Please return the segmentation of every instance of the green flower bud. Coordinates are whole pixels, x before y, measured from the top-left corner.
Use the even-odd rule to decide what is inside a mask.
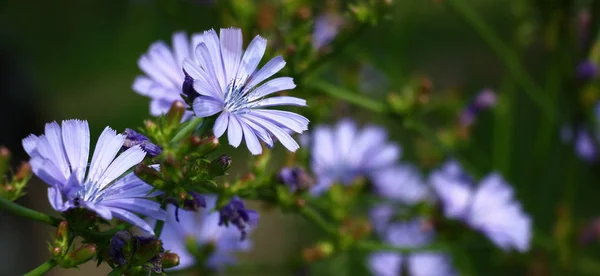
[[[162,267],[163,269],[175,267],[179,265],[180,261],[180,259],[178,255],[174,253],[164,253],[162,256]]]
[[[217,158],[213,160],[209,166],[209,174],[212,176],[220,176],[224,175],[231,165],[231,158],[226,155],[222,155]]]
[[[186,110],[186,105],[181,101],[174,101],[171,107],[166,115],[166,119],[167,127],[173,129],[177,128],[180,124],[184,114]]]
[[[212,152],[220,146],[218,138],[214,136],[210,136],[206,138],[202,139],[201,139],[197,136],[193,135],[195,136],[191,136],[190,141],[191,144],[194,149],[194,152],[200,155],[205,155]]]
[[[57,263],[63,268],[72,268],[84,263],[90,260],[96,256],[97,250],[96,245],[92,244],[87,244],[71,252],[62,258],[57,258]]]
[[[9,166],[10,159],[11,155],[11,153],[8,148],[7,148],[3,146],[1,147],[0,148],[0,181],[4,178]]]

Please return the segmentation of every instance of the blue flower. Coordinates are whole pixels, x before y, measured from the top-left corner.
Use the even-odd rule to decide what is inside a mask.
[[[374,126],[368,126],[359,131],[353,121],[345,119],[338,123],[335,128],[320,126],[315,129],[311,140],[312,146],[311,153],[311,168],[317,179],[317,185],[310,190],[313,195],[317,195],[330,188],[333,183],[338,182],[348,186],[358,177],[363,176],[370,177],[385,169],[392,167],[402,152],[398,145],[387,142],[387,135],[385,129]]]
[[[131,88],[139,94],[151,98],[150,113],[154,116],[158,116],[162,114],[166,114],[173,102],[181,99],[185,77],[182,67],[183,59],[194,56],[194,46],[197,45],[202,34],[193,34],[190,41],[184,32],[177,32],[173,34],[172,41],[173,45],[172,50],[164,41],[159,41],[152,44],[146,54],[142,55],[138,61],[138,66],[145,74],[136,78]],[[185,111],[184,120],[188,118],[192,115],[192,111]]]
[[[576,69],[577,78],[583,81],[589,81],[594,79],[598,74],[598,65],[596,65],[593,61],[589,60],[586,60],[579,63]]]
[[[278,181],[288,186],[291,192],[301,191],[305,190],[313,185],[314,181],[312,177],[301,167],[296,166],[294,167],[286,167],[280,170],[280,171],[277,175]]]
[[[191,247],[214,246],[214,250],[211,254],[207,261],[206,266],[213,269],[220,270],[224,269],[226,265],[236,264],[234,253],[238,251],[248,251],[251,246],[249,239],[241,241],[239,231],[232,227],[219,226],[220,216],[219,212],[212,212],[216,205],[216,196],[203,195],[206,200],[207,207],[199,212],[188,211],[184,210],[179,210],[179,223],[175,218],[175,206],[169,206],[167,210],[168,216],[161,237],[164,249],[177,253],[180,258],[180,265],[172,269],[177,270],[188,268],[195,265],[196,258],[187,250]]]
[[[462,127],[467,127],[471,126],[479,114],[484,110],[489,109],[496,105],[497,101],[497,95],[493,90],[489,89],[484,89],[478,94],[468,106],[464,109],[459,118],[459,122]]]
[[[402,267],[406,267],[409,275],[414,276],[429,276],[434,275],[438,276],[455,275],[448,256],[442,253],[428,252],[408,254],[402,254],[382,251],[371,254],[368,259],[368,266],[372,273],[377,276],[395,276],[402,275]],[[395,222],[388,225],[382,235],[384,241],[393,245],[401,247],[423,247],[430,243],[434,236],[433,230],[424,229],[423,221],[417,219],[409,222]]]
[[[127,128],[123,134],[127,136],[123,146],[124,149],[127,149],[133,146],[139,145],[148,155],[153,156],[157,156],[162,153],[162,149],[158,146],[152,143],[149,138],[129,128]]]
[[[291,77],[281,77],[266,81],[285,66],[285,61],[279,56],[272,59],[257,71],[257,67],[265,52],[267,40],[257,35],[251,42],[245,52],[242,49],[242,34],[240,29],[230,28],[221,30],[220,39],[214,30],[206,31],[196,49],[196,58],[189,58],[185,60],[183,69],[194,79],[194,89],[201,95],[193,101],[193,109],[196,117],[207,117],[220,113],[215,122],[213,131],[216,137],[221,137],[227,129],[229,144],[235,147],[239,146],[243,137],[248,148],[252,154],[260,154],[262,149],[259,139],[263,141],[267,146],[272,147],[274,142],[272,136],[281,142],[289,151],[296,151],[300,146],[290,137],[289,131],[299,133],[307,130],[309,120],[298,114],[287,111],[264,109],[265,107],[289,105],[296,106],[306,106],[306,101],[299,98],[287,96],[265,97],[271,94],[284,90],[289,90],[296,87]]]
[[[256,226],[257,222],[258,224],[259,214],[255,211],[246,209],[245,203],[238,197],[234,196],[229,203],[222,208],[219,212],[220,216],[219,225],[223,225],[228,226],[231,224],[235,225],[241,233],[241,240],[245,240],[247,234],[247,230]]]
[[[160,204],[147,198],[158,195],[155,193],[149,194],[153,188],[138,178],[132,173],[121,176],[144,159],[146,153],[138,146],[133,146],[116,157],[122,147],[126,137],[107,127],[99,138],[88,170],[88,161],[90,146],[90,135],[87,121],[77,120],[62,121],[62,128],[55,122],[46,124],[44,135],[39,136],[31,135],[23,140],[23,147],[31,158],[30,163],[35,174],[49,185],[48,194],[49,200],[53,208],[61,213],[72,208],[85,208],[95,212],[104,219],[111,220],[114,216],[140,228],[149,233],[153,233],[152,228],[143,220],[133,213],[138,213],[156,219],[163,220],[167,214],[160,208]]]
[[[406,204],[411,205],[423,201],[428,200],[430,196],[428,187],[426,186],[418,169],[413,166],[403,164],[391,167],[373,175],[373,183],[376,193],[382,197],[390,199]]]
[[[334,40],[343,24],[343,18],[337,14],[332,12],[323,14],[317,17],[314,24],[314,28],[312,36],[312,43],[314,48],[318,50],[326,46]]]
[[[473,181],[467,177],[458,163],[454,161],[450,161],[441,168],[433,172],[430,177],[430,182],[441,200],[445,216],[452,219],[459,219],[474,229],[480,231],[499,247],[505,251],[513,248],[521,252],[526,252],[529,248],[531,237],[531,218],[523,211],[521,206],[514,198],[514,192],[512,188],[499,174],[493,173],[484,178],[477,187],[473,186]]]

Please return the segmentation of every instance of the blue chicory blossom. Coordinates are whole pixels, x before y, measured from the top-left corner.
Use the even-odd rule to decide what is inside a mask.
[[[372,176],[375,192],[380,196],[406,204],[411,205],[419,202],[428,200],[430,197],[430,192],[417,168],[410,165],[402,164],[383,170]]]
[[[582,159],[588,162],[592,162],[596,161],[598,152],[597,153],[597,148],[595,143],[594,138],[586,128],[580,128],[577,132],[575,139],[575,153]]]
[[[296,86],[291,77],[281,77],[266,81],[285,66],[285,62],[281,56],[275,57],[265,64],[260,70],[256,69],[265,52],[267,40],[257,35],[251,42],[244,53],[242,46],[242,31],[236,28],[221,29],[220,38],[214,30],[206,31],[195,49],[197,57],[186,59],[183,66],[185,72],[194,79],[194,88],[200,95],[193,101],[193,109],[196,117],[207,117],[220,113],[215,122],[213,130],[215,136],[220,137],[228,130],[228,136],[229,144],[235,147],[239,146],[243,137],[250,152],[255,155],[263,152],[259,139],[263,141],[267,146],[272,147],[274,142],[272,136],[282,143],[288,150],[294,151],[300,147],[287,131],[301,133],[307,129],[309,120],[302,116],[292,112],[279,110],[265,109],[267,107],[289,105],[296,106],[306,106],[306,101],[299,98],[287,96],[265,97],[279,91],[292,89]]]
[[[132,85],[132,89],[139,94],[151,98],[150,109],[151,115],[156,116],[167,113],[174,101],[181,100],[181,95],[184,91],[183,87],[185,79],[185,75],[183,69],[183,63],[184,59],[193,57],[195,46],[200,42],[201,33],[193,34],[189,40],[185,32],[175,32],[172,38],[172,49],[163,41],[154,42],[149,48],[148,52],[141,56],[138,61],[138,65],[145,75],[138,76]],[[192,111],[187,111],[184,115],[183,120],[187,119],[192,115]]]
[[[461,220],[474,229],[480,231],[496,245],[506,251],[513,248],[521,252],[528,251],[532,235],[531,231],[532,223],[531,219],[522,209],[521,204],[514,199],[514,192],[511,186],[497,173],[491,173],[482,180],[478,186],[474,188],[474,183],[469,177],[465,177],[464,171],[456,161],[449,161],[441,168],[431,173],[430,181],[442,204],[445,217]]]
[[[228,265],[236,264],[236,260],[234,253],[238,251],[248,251],[252,245],[248,239],[240,240],[238,230],[234,228],[221,226],[219,224],[221,217],[219,213],[211,211],[216,205],[216,196],[210,195],[203,195],[206,200],[207,207],[199,212],[180,210],[179,219],[179,223],[175,218],[175,207],[170,205],[167,209],[168,216],[161,237],[164,249],[178,254],[180,260],[180,264],[171,270],[179,270],[188,268],[195,265],[196,259],[188,250],[189,246],[214,246],[214,251],[212,252],[205,265],[210,268],[217,270],[222,270]]]
[[[219,225],[229,226],[229,224],[233,224],[240,231],[241,235],[241,240],[245,240],[247,236],[248,229],[253,228],[257,225],[259,219],[259,215],[256,211],[252,210],[246,209],[245,203],[238,197],[234,196],[228,204],[221,208],[219,212],[220,216]]]
[[[305,190],[311,187],[314,183],[314,179],[301,167],[296,166],[294,167],[286,167],[280,170],[277,176],[278,180],[289,187],[291,192],[295,192],[301,190]]]
[[[315,49],[319,50],[326,46],[334,40],[343,24],[343,18],[336,13],[330,12],[324,14],[317,17],[314,24],[314,28],[312,36],[312,44]]]
[[[153,188],[131,173],[121,177],[127,171],[142,161],[146,154],[139,146],[133,146],[117,156],[122,147],[126,137],[107,126],[99,138],[88,170],[88,161],[90,146],[90,133],[87,121],[77,120],[67,120],[62,122],[62,128],[55,122],[46,124],[44,135],[38,136],[32,134],[23,140],[23,147],[31,158],[30,162],[33,172],[50,186],[48,190],[48,196],[50,203],[55,210],[62,212],[72,208],[86,208],[96,213],[104,219],[109,220],[116,217],[142,229],[147,232],[153,234],[152,228],[143,220],[133,213],[138,213],[159,220],[165,220],[166,212],[160,208],[160,204],[149,199],[159,193],[150,193]]]
[[[587,60],[580,62],[578,66],[577,67],[576,72],[578,79],[582,80],[583,81],[589,81],[595,79],[598,74],[598,65],[592,61],[590,60]]]
[[[336,127],[332,128],[324,126],[318,126],[314,131],[311,141],[312,146],[311,153],[311,168],[317,179],[317,183],[311,190],[312,195],[318,195],[330,188],[333,183],[338,182],[345,185],[350,185],[357,177],[362,176],[370,177],[376,175],[383,170],[392,167],[398,159],[401,153],[401,149],[398,145],[387,142],[387,133],[383,128],[375,126],[367,126],[360,131],[354,122],[348,119],[344,119],[338,123]]]
[[[368,266],[374,276],[395,276],[402,275],[402,268],[406,267],[409,276],[429,276],[434,275],[439,276],[454,275],[456,274],[447,255],[440,253],[430,252],[407,254],[402,254],[382,251],[371,254],[368,258]],[[434,237],[433,230],[424,228],[424,222],[419,219],[406,222],[395,222],[388,224],[381,235],[384,241],[394,246],[407,247],[422,247],[428,245]]]
[[[468,127],[472,125],[477,117],[481,111],[491,108],[496,105],[497,101],[497,95],[493,90],[489,89],[483,89],[463,111],[460,116],[459,120],[459,124],[464,127]]]
[[[126,137],[123,147],[124,151],[125,150],[134,146],[138,145],[149,155],[154,157],[159,155],[162,153],[162,149],[158,146],[152,143],[149,138],[133,130],[133,129],[128,128],[123,132]]]

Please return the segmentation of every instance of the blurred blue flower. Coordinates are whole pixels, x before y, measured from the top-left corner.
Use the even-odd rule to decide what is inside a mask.
[[[429,199],[430,195],[428,187],[426,186],[418,169],[414,166],[402,164],[385,169],[373,175],[372,182],[375,188],[375,192],[382,197],[398,201],[402,203],[411,205]]]
[[[196,58],[189,58],[184,61],[184,71],[194,79],[193,87],[201,95],[193,101],[193,109],[196,116],[201,117],[207,117],[221,113],[216,120],[213,130],[215,136],[221,137],[227,129],[230,146],[239,147],[243,137],[251,153],[256,155],[262,153],[262,149],[259,139],[265,142],[266,146],[272,147],[274,142],[271,134],[292,152],[300,147],[287,131],[301,133],[308,129],[308,119],[293,112],[268,109],[263,107],[288,105],[297,106],[306,106],[306,101],[299,98],[287,96],[265,97],[280,91],[293,89],[296,85],[291,77],[281,77],[266,81],[285,66],[285,62],[281,56],[273,58],[257,71],[257,67],[265,52],[267,40],[257,35],[251,42],[244,53],[242,46],[242,33],[239,28],[221,29],[220,38],[213,29],[205,32],[196,48]]]
[[[596,161],[597,155],[597,150],[594,138],[586,128],[580,128],[577,132],[575,139],[575,151],[578,156],[582,159],[588,162],[592,162]]]
[[[578,66],[576,71],[578,79],[585,81],[589,81],[595,79],[598,73],[598,67],[593,61],[589,60],[585,60],[585,61],[580,62]]]
[[[382,252],[371,253],[368,260],[368,265],[373,275],[380,276],[395,276],[402,275],[402,268],[406,267],[409,276],[435,276],[455,275],[449,257],[442,253],[428,252],[408,254],[401,254],[393,252]],[[421,219],[417,219],[407,222],[395,222],[387,225],[385,232],[381,234],[384,241],[396,246],[403,247],[422,247],[428,245],[432,240],[434,236],[433,230],[424,228],[424,223]]]
[[[166,215],[165,211],[160,208],[160,204],[147,198],[158,195],[150,192],[153,188],[131,173],[121,177],[125,173],[143,160],[146,154],[139,146],[133,146],[116,157],[122,147],[126,137],[107,126],[100,136],[88,169],[88,161],[90,146],[90,134],[87,121],[77,120],[62,121],[62,128],[55,122],[46,124],[44,135],[39,136],[31,135],[23,140],[23,147],[31,158],[30,162],[33,172],[41,179],[51,186],[48,190],[49,201],[54,209],[60,212],[73,208],[85,208],[93,211],[106,220],[111,220],[114,216],[140,228],[149,233],[153,233],[152,228],[143,220],[133,213],[138,213],[155,219],[164,220]]]
[[[330,43],[334,40],[343,24],[343,18],[336,13],[329,12],[324,14],[317,17],[314,24],[314,28],[312,36],[312,44],[315,49],[319,50]]]
[[[309,188],[314,185],[314,179],[301,167],[296,166],[294,167],[286,167],[280,170],[280,171],[277,175],[278,181],[288,186],[291,192],[295,192],[301,190],[305,190]]]
[[[442,168],[432,172],[429,180],[441,201],[446,217],[463,221],[474,229],[480,231],[499,247],[506,251],[513,248],[523,253],[529,249],[531,237],[531,219],[522,209],[521,204],[514,199],[514,192],[511,186],[497,173],[491,173],[482,180],[478,186],[474,188],[474,182],[464,172],[460,165],[454,161],[449,161]]]
[[[149,48],[148,52],[140,57],[138,61],[138,65],[145,75],[138,76],[132,85],[132,89],[139,94],[151,98],[150,109],[151,115],[156,116],[167,113],[173,102],[181,99],[185,77],[183,69],[183,62],[185,58],[193,58],[195,46],[199,43],[202,34],[199,33],[193,34],[190,41],[185,32],[175,32],[172,38],[172,49],[163,41],[154,42]],[[184,121],[192,115],[192,111],[185,111]]]
[[[246,209],[245,203],[238,197],[234,196],[229,203],[222,208],[219,212],[220,215],[219,220],[219,225],[229,226],[229,224],[233,224],[237,227],[241,234],[240,240],[245,240],[247,235],[247,230],[255,227],[258,223],[259,215],[256,211],[252,210]]]
[[[482,89],[472,101],[463,111],[460,116],[459,120],[459,124],[463,127],[468,127],[472,125],[479,114],[483,111],[491,108],[496,105],[497,101],[497,95],[493,90],[489,89]]]
[[[167,210],[168,216],[161,237],[164,249],[178,254],[180,261],[180,265],[171,270],[178,270],[187,268],[195,265],[196,259],[189,250],[191,248],[205,246],[215,246],[205,265],[210,268],[217,270],[222,270],[228,265],[235,264],[236,260],[234,253],[238,251],[248,251],[252,245],[248,239],[241,241],[239,232],[236,228],[219,226],[220,216],[219,212],[212,212],[216,205],[216,197],[211,195],[203,195],[206,200],[207,207],[201,211],[197,212],[182,210],[179,211],[179,223],[175,218],[175,206],[169,206]]]
[[[338,123],[336,127],[332,128],[324,126],[319,126],[315,129],[310,143],[312,143],[311,168],[317,179],[317,184],[311,190],[312,195],[317,195],[329,189],[333,183],[338,182],[349,186],[357,177],[362,176],[370,177],[376,175],[385,169],[392,167],[398,159],[401,153],[401,149],[398,145],[387,142],[387,133],[382,127],[368,126],[359,131],[354,122],[348,119],[344,119]]]
[[[127,128],[124,133],[126,137],[123,147],[124,151],[125,150],[134,146],[139,145],[148,155],[153,156],[157,156],[162,153],[162,149],[158,146],[152,143],[149,138],[129,128]]]

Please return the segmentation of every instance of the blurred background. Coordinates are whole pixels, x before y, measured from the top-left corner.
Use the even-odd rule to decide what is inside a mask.
[[[510,1],[494,0],[446,1],[468,3],[493,31],[501,44],[485,35],[489,31],[466,13],[461,13],[443,0],[394,0],[386,17],[362,31],[319,70],[318,75],[358,93],[387,102],[408,90],[426,89],[430,112],[420,117],[442,146],[436,145],[418,133],[404,130],[398,122],[384,116],[376,116],[341,102],[330,102],[307,115],[321,123],[332,123],[337,118],[352,116],[362,122],[373,121],[386,126],[394,139],[400,141],[404,150],[403,160],[416,164],[426,172],[435,167],[450,154],[469,162],[465,166],[478,178],[491,171],[500,171],[515,188],[517,197],[535,222],[534,248],[527,254],[501,254],[480,237],[470,243],[486,245],[470,247],[468,259],[478,275],[600,275],[600,252],[597,241],[581,244],[579,236],[600,213],[597,197],[600,193],[598,162],[579,158],[571,139],[561,139],[561,134],[576,133],[579,126],[588,126],[593,133],[595,122],[591,114],[598,95],[596,81],[577,79],[577,65],[588,57],[592,43],[584,41],[580,47],[579,33],[585,28],[597,30],[590,19],[599,16],[588,8],[600,1]],[[134,93],[130,85],[140,72],[136,62],[153,41],[163,40],[170,44],[172,32],[182,30],[190,33],[230,26],[243,27],[246,43],[252,35],[261,33],[270,39],[292,29],[295,39],[270,42],[275,48],[267,55],[288,54],[290,42],[309,44],[314,19],[327,11],[347,17],[349,1],[257,1],[243,0],[230,5],[217,1],[188,0],[24,1],[9,0],[0,2],[0,114],[2,124],[0,143],[13,150],[15,166],[26,157],[19,141],[30,133],[41,133],[45,122],[76,118],[89,120],[93,138],[107,125],[119,131],[141,125],[149,115],[149,99]],[[296,256],[312,238],[302,220],[256,203],[263,219],[253,235],[254,250],[241,257],[245,262],[265,264],[260,270],[232,271],[227,275],[291,275],[276,266]],[[0,212],[0,275],[19,275],[48,260],[47,241],[51,228]],[[457,123],[460,113],[479,92],[486,88],[496,91],[498,103],[492,110],[482,113],[467,131],[458,131]],[[39,211],[52,212],[46,197],[46,185],[35,180],[19,203]],[[109,269],[90,263],[77,270],[54,269],[50,275],[106,275]],[[235,158],[231,177],[242,175],[247,165],[244,153],[223,147]],[[309,104],[319,102],[318,92],[298,86],[294,96],[309,98]],[[538,90],[544,99],[542,108],[530,95]],[[352,21],[340,30],[355,30]],[[581,19],[587,10],[588,25]],[[522,64],[525,72],[516,67],[515,63]],[[524,80],[524,73],[536,83]]]

